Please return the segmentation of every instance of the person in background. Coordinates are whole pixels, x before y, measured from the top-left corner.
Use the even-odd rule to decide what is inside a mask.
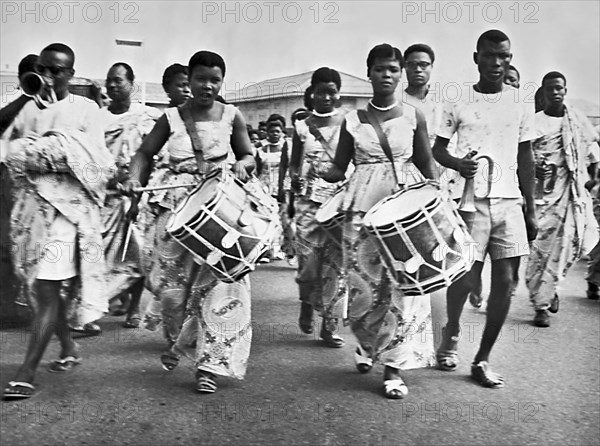
[[[535,140],[533,146],[536,163],[536,177],[540,185],[537,196],[537,210],[539,229],[538,239],[532,245],[526,271],[526,283],[535,312],[534,324],[539,327],[550,327],[549,312],[556,313],[559,308],[558,283],[565,278],[570,267],[582,256],[590,252],[598,242],[598,226],[593,213],[593,205],[589,191],[596,184],[598,156],[597,136],[587,117],[573,107],[563,102],[567,92],[567,80],[561,72],[553,71],[546,74],[542,80],[542,90],[544,94],[545,109],[535,114]]]
[[[290,199],[288,205],[295,208],[296,231],[298,259],[298,271],[296,276],[301,304],[299,323],[300,328],[305,334],[313,333],[313,314],[314,310],[320,313],[322,320],[320,335],[327,347],[339,348],[344,345],[343,339],[337,334],[347,296],[341,270],[342,258],[342,247],[334,242],[316,220],[315,215],[320,206],[335,193],[340,185],[325,182],[319,175],[330,168],[336,149],[343,117],[336,108],[342,79],[337,71],[328,67],[316,69],[311,78],[313,113],[301,108],[293,114],[294,127],[293,144],[290,166],[290,174],[295,202]],[[308,117],[302,120],[296,120],[298,113],[308,113]]]
[[[122,303],[120,308],[113,310],[112,315],[127,315],[123,326],[127,328],[138,328],[141,322],[140,303],[143,290],[145,273],[142,264],[142,236],[126,218],[126,213],[131,203],[129,198],[122,195],[120,191],[123,182],[128,178],[131,159],[161,114],[159,110],[133,101],[135,75],[131,66],[124,62],[117,62],[112,65],[106,74],[106,89],[112,103],[106,108],[101,109],[101,121],[104,131],[106,145],[116,161],[118,173],[114,181],[110,182],[106,200],[103,208],[105,256],[109,269],[109,299],[120,299]]]
[[[520,74],[516,67],[510,64],[504,79],[504,83],[518,89],[520,88]]]

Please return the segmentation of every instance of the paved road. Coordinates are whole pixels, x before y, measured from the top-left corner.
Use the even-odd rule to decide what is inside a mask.
[[[36,379],[41,392],[26,402],[2,402],[0,416],[2,445],[120,445],[223,445],[230,444],[343,445],[347,444],[386,445],[410,444],[439,445],[599,445],[600,426],[599,349],[600,303],[584,298],[583,262],[576,265],[560,289],[562,307],[547,330],[531,326],[532,313],[524,286],[520,285],[508,319],[492,357],[493,365],[507,377],[507,387],[498,391],[481,388],[468,379],[469,364],[477,348],[484,321],[484,312],[467,305],[463,319],[464,335],[460,345],[461,364],[454,374],[433,369],[406,371],[403,375],[411,391],[405,400],[387,400],[381,396],[382,366],[377,366],[368,376],[355,372],[352,356],[355,339],[346,327],[342,332],[347,342],[343,349],[325,349],[315,336],[302,335],[296,325],[298,304],[293,270],[283,261],[260,267],[252,276],[254,337],[247,377],[244,381],[222,381],[218,393],[203,396],[194,391],[191,364],[181,366],[172,372],[162,371],[158,357],[164,345],[159,332],[120,329],[121,318],[107,317],[100,322],[104,330],[102,337],[79,339],[85,362],[71,373],[60,375],[45,372],[46,363],[58,355],[58,342],[51,344]],[[1,330],[0,380],[3,384],[11,378],[24,355],[26,330]],[[432,297],[436,337],[443,323],[444,294],[436,292]]]

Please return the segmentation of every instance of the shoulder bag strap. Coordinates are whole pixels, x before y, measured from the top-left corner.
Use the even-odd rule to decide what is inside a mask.
[[[193,150],[196,152],[202,152],[201,148],[202,146],[198,135],[195,126],[191,112],[188,102],[187,102],[177,107],[181,118],[182,118],[188,134],[191,140]]]

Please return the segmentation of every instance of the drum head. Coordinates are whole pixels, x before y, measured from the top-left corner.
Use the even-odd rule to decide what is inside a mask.
[[[419,213],[422,209],[432,202],[436,200],[440,193],[439,189],[435,186],[430,184],[425,184],[416,188],[409,188],[379,202],[369,213],[368,222],[370,226],[377,227],[388,225],[397,221],[403,220]]]
[[[195,218],[198,214],[202,206],[214,199],[217,194],[220,181],[219,177],[208,177],[178,205],[172,219],[169,223],[167,230],[170,231],[175,231]]]
[[[320,207],[315,214],[315,218],[318,223],[324,223],[330,220],[340,213],[339,210],[344,198],[344,194],[345,190],[340,189],[333,195],[324,203]]]

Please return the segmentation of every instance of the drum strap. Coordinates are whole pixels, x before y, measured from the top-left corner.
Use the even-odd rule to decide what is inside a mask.
[[[307,117],[305,121],[309,131],[313,136],[323,147],[327,156],[333,161],[333,159],[331,155],[332,151],[331,147],[311,118],[312,117]]]
[[[185,125],[187,132],[191,139],[192,147],[195,152],[201,152],[202,145],[198,134],[196,130],[188,100],[186,102],[178,107],[178,111]]]
[[[375,116],[367,110],[359,109],[357,112],[360,121],[371,125],[375,131],[379,140],[381,146],[385,154],[391,163],[392,170],[397,184],[400,185],[399,179],[396,170],[394,160],[392,154],[391,148],[387,138],[381,127],[379,122]]]

